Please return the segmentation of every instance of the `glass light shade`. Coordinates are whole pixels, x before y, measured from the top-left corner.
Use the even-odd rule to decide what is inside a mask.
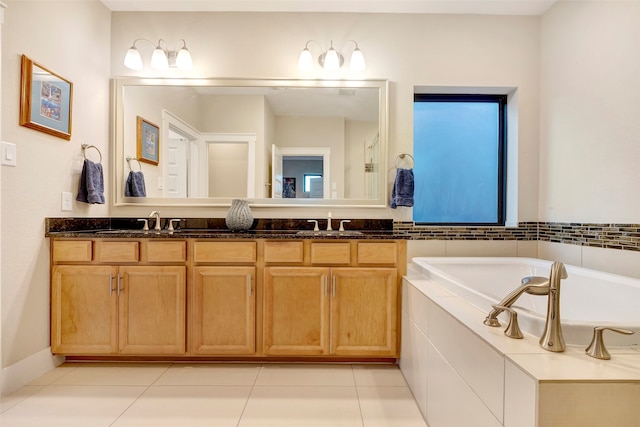
[[[179,69],[184,70],[192,70],[192,59],[190,54],[187,48],[183,46],[183,48],[179,50],[176,59],[176,65]]]
[[[356,48],[353,52],[351,57],[350,64],[350,69],[353,71],[358,71],[356,72],[362,71],[366,69],[366,65],[364,57],[360,49]]]
[[[127,52],[124,61],[124,65],[128,68],[134,70],[143,70],[143,65],[140,53],[133,45]]]
[[[312,55],[309,49],[305,48],[301,53],[299,58],[298,65],[299,70],[304,71],[309,71],[313,70],[314,67]]]
[[[335,49],[331,48],[326,52],[324,59],[324,70],[329,71],[335,71],[339,70],[340,66],[340,60],[338,54]]]
[[[160,70],[165,70],[169,68],[168,59],[166,54],[164,50],[158,46],[153,52],[151,60],[151,65],[153,69]]]

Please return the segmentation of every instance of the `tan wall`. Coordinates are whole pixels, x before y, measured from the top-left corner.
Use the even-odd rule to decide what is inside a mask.
[[[278,78],[304,79],[327,77],[318,72],[304,73],[297,69],[298,57],[307,40],[313,39],[327,46],[332,39],[335,45],[350,39],[356,39],[367,60],[367,68],[364,73],[353,74],[346,67],[328,77],[352,79],[382,78],[390,81],[389,143],[387,161],[390,165],[400,152],[412,152],[413,126],[412,116],[414,86],[464,86],[517,87],[520,110],[518,115],[519,139],[519,220],[535,220],[537,215],[538,178],[537,173],[538,121],[539,17],[462,15],[315,13],[153,13],[119,12],[112,15],[111,70],[113,76],[132,76]],[[171,45],[183,37],[187,42],[195,64],[191,72],[174,69],[164,72],[153,71],[148,65],[152,46],[143,44],[140,49],[147,66],[143,72],[134,72],[123,67],[123,58],[132,41],[142,36],[151,40],[164,39]],[[334,216],[393,218],[407,220],[411,218],[411,209],[332,209]],[[253,209],[255,217],[303,217],[326,216],[326,208],[281,209],[266,208]],[[224,216],[227,208],[162,208],[167,215]],[[119,207],[112,210],[112,215],[131,216],[147,214],[148,208]],[[394,178],[387,169],[388,183]]]
[[[17,144],[17,167],[2,167],[2,211],[1,216],[2,238],[1,284],[2,298],[2,368],[8,367],[49,347],[49,243],[44,237],[44,218],[50,216],[109,216],[109,205],[91,205],[74,202],[74,212],[61,213],[61,191],[72,192],[75,200],[83,158],[81,147],[83,143],[95,145],[101,152],[105,169],[109,164],[109,71],[110,13],[100,2],[8,1],[2,32],[2,140]],[[72,139],[68,141],[19,126],[20,58],[22,53],[73,83]],[[91,152],[86,156],[97,161],[97,153]],[[110,187],[107,179],[105,191],[107,195]]]

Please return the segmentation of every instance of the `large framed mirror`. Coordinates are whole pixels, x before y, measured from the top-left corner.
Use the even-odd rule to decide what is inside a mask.
[[[388,81],[382,80],[194,79],[116,78],[112,80],[113,124],[112,175],[115,206],[135,205],[174,206],[228,206],[233,198],[249,199],[253,206],[339,206],[386,207],[385,175],[387,154]],[[144,181],[145,192],[135,191],[141,177]],[[147,157],[158,158],[157,165],[144,161]],[[147,128],[140,128],[139,122],[147,123]]]

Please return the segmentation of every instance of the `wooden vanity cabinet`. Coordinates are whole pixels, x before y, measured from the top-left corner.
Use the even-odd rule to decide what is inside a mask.
[[[398,295],[397,272],[396,268],[358,268],[332,268],[331,331],[331,344],[332,354],[346,356],[397,356],[398,304]]]
[[[266,267],[264,277],[263,340],[263,352],[268,355],[313,355],[317,356],[330,354],[330,299],[328,285],[330,268],[306,267]]]
[[[110,266],[80,266],[58,265],[53,267],[51,289],[51,345],[53,353],[72,354],[118,354],[118,302],[114,279],[117,275],[117,268]]]
[[[230,242],[208,241],[195,241],[194,246],[194,261],[196,265],[193,268],[190,304],[191,321],[190,332],[190,349],[192,355],[255,355],[256,327],[255,315],[256,309],[256,277],[257,241]]]
[[[339,241],[335,242],[301,241],[298,246],[290,245],[291,266],[279,265],[288,263],[286,253],[282,250],[271,252],[279,254],[277,258],[268,258],[270,241],[265,243],[264,293],[263,323],[263,351],[265,355],[310,356],[398,357],[398,300],[400,276],[396,267],[398,257],[404,254],[404,244],[395,242],[373,242]],[[301,248],[303,255],[299,256]]]
[[[235,358],[245,360],[255,357],[277,360],[282,358],[309,359],[386,359],[399,357],[399,298],[400,280],[405,271],[406,246],[404,241],[277,239],[157,239],[153,238],[54,239],[52,243],[51,298],[51,345],[54,353],[77,356],[173,356],[177,358]]]
[[[66,251],[65,246],[77,246],[78,242],[53,240],[52,244],[51,317],[51,344],[53,353],[66,354],[97,355],[117,354],[130,355],[185,355],[186,297],[186,242],[175,241],[168,245],[155,241],[89,241],[89,257],[86,251]],[[141,265],[143,260],[145,264],[175,263],[184,265]]]

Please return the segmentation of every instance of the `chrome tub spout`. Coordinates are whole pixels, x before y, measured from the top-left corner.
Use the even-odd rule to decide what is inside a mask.
[[[566,279],[568,276],[565,266],[560,262],[554,262],[551,268],[549,283],[548,301],[546,321],[544,330],[539,342],[543,349],[554,352],[561,352],[565,350],[565,343],[562,332],[560,317],[560,285],[561,279]]]
[[[524,292],[533,295],[547,295],[549,291],[549,278],[538,276],[529,276],[521,279],[521,286],[517,288],[506,296],[497,306],[507,307],[511,307],[515,302]],[[489,312],[483,323],[488,326],[497,327],[501,325],[497,317],[505,310],[500,308],[495,308]]]

